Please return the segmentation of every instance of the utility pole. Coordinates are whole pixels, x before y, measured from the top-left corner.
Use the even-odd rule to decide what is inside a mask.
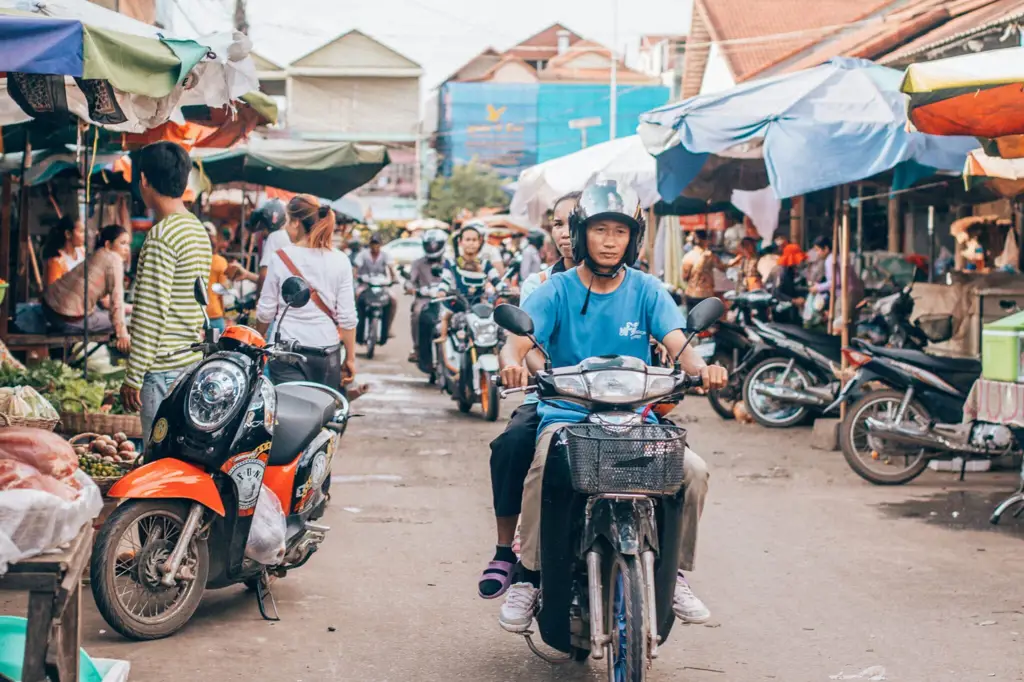
[[[234,26],[236,30],[247,35],[249,29],[249,25],[247,21],[246,8],[246,0],[235,0],[234,18]]]
[[[618,33],[617,28],[618,0],[611,0],[612,4],[613,36],[611,55],[612,59],[610,77],[610,84],[609,139],[612,140],[616,139],[617,118],[617,47]]]

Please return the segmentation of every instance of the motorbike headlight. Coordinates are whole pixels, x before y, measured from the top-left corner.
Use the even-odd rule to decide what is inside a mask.
[[[495,322],[488,319],[483,319],[479,320],[474,320],[471,325],[476,343],[483,346],[493,345],[497,342],[498,328]]]
[[[224,426],[235,412],[247,391],[247,379],[243,370],[233,363],[225,360],[215,360],[205,365],[195,374],[188,397],[188,416],[195,427],[203,431],[212,432]]]
[[[582,377],[578,375],[568,375],[566,376],[555,376],[553,380],[555,389],[561,394],[585,399],[589,397],[589,391],[587,386]]]
[[[662,376],[652,375],[647,377],[646,398],[654,398],[663,396],[672,392],[676,385],[675,379],[670,376]]]
[[[595,401],[614,404],[635,402],[643,399],[646,393],[647,386],[646,375],[640,372],[617,370],[609,370],[589,373],[585,377],[589,388],[590,398]]]

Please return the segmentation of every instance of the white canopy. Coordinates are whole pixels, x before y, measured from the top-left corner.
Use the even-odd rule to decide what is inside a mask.
[[[521,172],[509,212],[514,216],[527,216],[529,224],[540,225],[545,213],[558,198],[572,191],[579,191],[594,174],[600,173],[605,177],[629,184],[637,193],[644,207],[649,207],[660,199],[657,189],[656,163],[638,136],[633,135],[588,147],[577,152],[530,167]]]

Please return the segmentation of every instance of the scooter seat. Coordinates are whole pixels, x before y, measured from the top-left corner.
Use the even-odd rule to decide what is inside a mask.
[[[284,384],[277,386],[277,416],[268,463],[271,466],[283,466],[293,461],[332,418],[336,407],[334,399],[329,393],[312,387]]]
[[[895,349],[866,344],[869,351],[873,354],[893,360],[906,363],[933,373],[946,380],[956,388],[965,393],[969,392],[974,383],[981,376],[982,366],[980,361],[972,358],[957,358],[931,355],[919,350]]]
[[[785,335],[803,343],[830,358],[835,359],[840,358],[841,345],[841,337],[818,332],[809,331],[797,325],[777,324],[773,326]]]

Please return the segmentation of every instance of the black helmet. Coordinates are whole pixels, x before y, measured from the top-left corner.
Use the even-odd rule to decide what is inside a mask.
[[[586,263],[595,274],[612,277],[618,274],[623,267],[635,263],[639,257],[645,229],[645,223],[639,198],[632,188],[615,180],[595,176],[587,183],[578,202],[569,217],[570,235],[574,260],[578,263]],[[586,229],[591,222],[600,219],[613,219],[630,227],[631,238],[622,261],[610,272],[598,273],[594,263],[587,251]]]
[[[443,256],[447,239],[447,234],[443,231],[439,229],[431,229],[424,231],[422,237],[422,244],[425,255],[429,260],[435,261],[440,260]]]
[[[261,230],[266,230],[271,232],[281,228],[287,223],[287,212],[285,204],[280,199],[271,199],[254,210],[250,218],[250,229],[254,231]]]
[[[527,238],[528,243],[539,249],[543,248],[545,242],[546,236],[542,231],[535,230],[528,233]]]

